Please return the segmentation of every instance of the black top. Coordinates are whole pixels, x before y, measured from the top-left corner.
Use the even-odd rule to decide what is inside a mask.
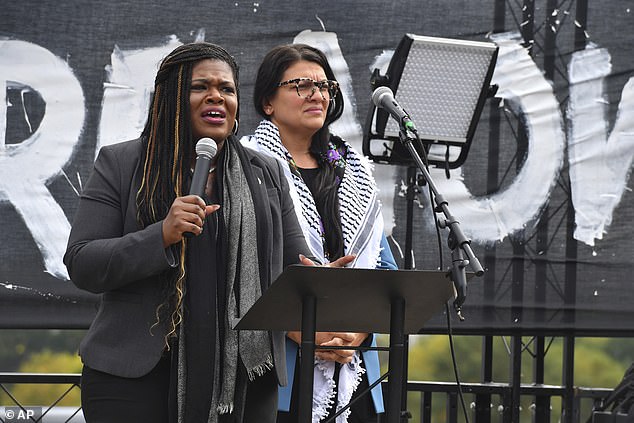
[[[223,316],[225,307],[225,285],[217,282],[225,281],[223,264],[227,261],[223,259],[223,221],[222,207],[205,219],[202,234],[189,240],[187,259],[188,273],[185,299],[185,316],[186,368],[185,421],[207,421],[209,415],[213,386],[216,345],[219,316]],[[205,198],[206,204],[222,204],[218,193],[222,192],[221,175],[217,173],[212,198]],[[221,333],[217,336],[222,337]]]
[[[316,196],[316,178],[320,171],[320,168],[298,168],[303,180],[309,189],[314,199]]]

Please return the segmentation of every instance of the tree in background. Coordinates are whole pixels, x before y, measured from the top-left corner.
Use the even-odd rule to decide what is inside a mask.
[[[13,396],[19,400],[22,405],[45,406],[51,405],[64,395],[64,396],[57,405],[64,406],[80,406],[80,391],[79,387],[73,387],[66,395],[65,394],[73,385],[45,384],[19,384],[12,387],[11,392]],[[22,363],[19,369],[20,373],[81,373],[82,368],[82,364],[79,357],[74,353],[62,352],[53,352],[49,350],[45,350],[41,352],[32,354],[29,359]],[[6,404],[6,398],[2,402]]]
[[[80,373],[82,366],[77,350],[84,331],[72,330],[0,330],[0,371],[5,372],[34,373]],[[23,405],[47,406],[54,403],[71,385],[33,384],[18,384],[4,387]],[[79,406],[80,402],[80,392],[76,386],[58,405]],[[12,399],[0,390],[0,405],[15,405]]]
[[[29,329],[2,329],[0,332],[0,372],[14,372],[18,370],[20,366],[24,361],[29,359],[30,355],[45,350],[74,353],[78,351],[79,344],[85,333],[85,330],[51,330]]]

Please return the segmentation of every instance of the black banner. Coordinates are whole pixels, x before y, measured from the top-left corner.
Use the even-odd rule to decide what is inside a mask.
[[[634,328],[634,290],[629,288],[634,272],[634,205],[630,177],[634,147],[634,45],[631,4],[626,0],[566,1],[556,8],[551,1],[378,1],[272,2],[212,1],[203,3],[154,1],[62,2],[24,0],[20,2],[3,2],[0,23],[0,144],[0,328],[86,328],[95,312],[98,297],[77,290],[68,279],[62,258],[82,183],[87,180],[99,147],[137,137],[141,130],[158,61],[180,43],[203,40],[221,44],[235,56],[241,67],[240,135],[248,135],[258,124],[251,98],[255,72],[263,55],[274,45],[296,42],[313,44],[326,52],[345,94],[346,112],[333,130],[360,149],[371,100],[370,76],[375,68],[385,70],[394,50],[405,33],[495,43],[500,49],[492,83],[498,86],[497,96],[486,103],[466,162],[447,179],[443,168],[431,172],[486,270],[484,278],[472,278],[463,312],[468,320],[455,326],[457,331],[535,331],[591,333],[626,333]],[[407,229],[406,166],[376,165],[376,175],[381,189],[385,220],[395,254],[402,266]],[[432,216],[424,187],[414,202],[413,253],[416,269],[434,269],[450,265],[445,233],[440,233],[444,260],[441,264]],[[444,331],[442,315],[425,325],[425,331]],[[408,110],[417,126],[416,110]]]

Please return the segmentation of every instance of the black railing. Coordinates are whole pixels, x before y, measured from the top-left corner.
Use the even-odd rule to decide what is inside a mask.
[[[469,421],[473,423],[514,423],[525,422],[546,423],[564,421],[578,423],[584,422],[590,417],[593,410],[601,406],[603,399],[613,390],[605,388],[596,388],[576,387],[572,390],[573,418],[559,418],[559,413],[553,413],[552,398],[559,398],[562,404],[566,403],[568,389],[561,386],[537,384],[521,384],[519,388],[520,404],[514,404],[512,400],[514,387],[509,384],[499,383],[460,383],[468,410]],[[409,420],[413,423],[430,423],[438,411],[438,402],[443,403],[443,399],[438,396],[444,396],[444,421],[451,423],[464,422],[463,411],[460,407],[458,385],[454,383],[440,382],[421,382],[409,381],[407,385],[408,393],[420,393],[419,401],[409,401],[408,408],[412,413],[417,408],[419,418]],[[523,402],[529,403],[529,413],[521,414]],[[513,416],[521,416],[517,421],[513,421]],[[518,414],[513,413],[514,408],[518,409]]]
[[[552,398],[559,398],[562,404],[566,402],[567,389],[561,386],[528,384],[520,384],[519,389],[521,402],[529,402],[529,414],[519,420],[528,422],[547,423],[558,420],[579,423],[585,422],[590,416],[592,410],[600,406],[604,398],[610,393],[612,389],[576,387],[572,390],[573,419],[561,419],[553,417],[552,406]],[[520,404],[512,404],[514,386],[503,383],[460,383],[467,404],[469,419],[471,423],[520,423],[512,420],[514,407],[521,408]],[[458,392],[458,385],[454,383],[438,382],[421,382],[410,381],[406,384],[410,399],[408,407],[413,413],[415,406],[418,412],[413,414],[418,418],[408,420],[412,423],[431,423],[433,414],[439,411],[435,407],[444,407],[444,420],[448,423],[457,423],[463,421]],[[33,419],[32,422],[62,422],[77,423],[85,421],[79,414],[80,408],[74,408],[71,413],[67,411],[63,417],[54,411],[60,401],[73,389],[80,389],[80,374],[0,373],[0,390],[4,391],[14,402],[8,406],[17,406],[26,412],[30,408],[23,405],[10,392],[7,385],[20,384],[60,384],[69,385],[69,389],[52,404],[42,409],[42,417]],[[411,401],[412,393],[419,393],[419,401]],[[6,418],[0,412],[0,422],[5,422]]]
[[[1,404],[0,423],[6,423],[14,421],[44,423],[85,423],[80,407],[63,407],[58,404],[74,389],[80,389],[80,374],[40,373],[6,373],[0,373],[0,392],[4,392],[12,402],[8,404]],[[36,384],[69,385],[67,389],[49,405],[41,406],[24,405],[20,400],[13,395],[8,385],[15,385]]]

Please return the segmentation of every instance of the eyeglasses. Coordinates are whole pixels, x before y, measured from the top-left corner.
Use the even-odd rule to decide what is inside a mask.
[[[327,92],[330,99],[334,98],[338,92],[339,86],[338,82],[333,80],[315,81],[309,78],[297,78],[285,81],[277,83],[277,87],[294,84],[294,85],[298,95],[299,96],[309,100],[312,96],[318,88],[323,100],[326,100],[325,93]]]

